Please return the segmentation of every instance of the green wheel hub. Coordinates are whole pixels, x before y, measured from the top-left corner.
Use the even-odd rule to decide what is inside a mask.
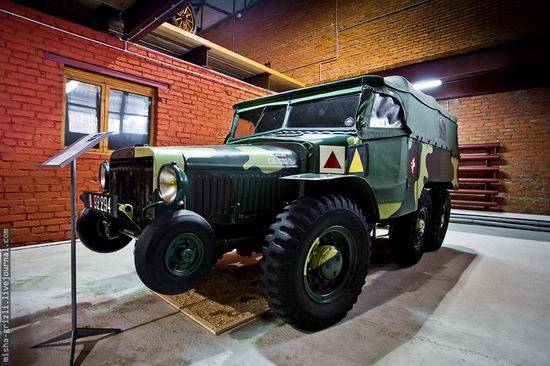
[[[304,278],[304,285],[306,292],[311,299],[318,303],[328,303],[333,301],[345,292],[350,280],[355,267],[356,255],[355,242],[351,233],[345,228],[341,226],[331,226],[320,233],[315,239],[310,247],[305,261],[303,270]]]
[[[192,233],[183,233],[175,237],[169,244],[166,250],[165,257],[165,264],[170,273],[176,276],[187,276],[193,273],[198,268],[204,257],[204,245],[201,239],[196,235]]]
[[[426,207],[424,207],[418,212],[417,216],[415,228],[415,232],[414,245],[418,251],[422,245],[426,232],[427,227],[428,215],[428,211]]]

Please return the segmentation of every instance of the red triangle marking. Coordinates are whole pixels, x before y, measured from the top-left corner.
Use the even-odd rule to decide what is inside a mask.
[[[331,151],[331,153],[324,166],[324,168],[335,169],[341,169],[341,166],[337,159],[335,154],[334,151]]]

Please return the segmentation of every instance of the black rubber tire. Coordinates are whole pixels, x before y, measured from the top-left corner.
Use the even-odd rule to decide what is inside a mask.
[[[430,194],[432,202],[432,223],[429,231],[424,248],[425,252],[432,252],[437,250],[442,246],[448,227],[450,216],[451,204],[450,195],[446,188],[434,188],[430,190]]]
[[[365,217],[357,205],[345,197],[330,195],[317,198],[303,198],[288,205],[277,217],[275,223],[270,226],[272,233],[265,236],[265,245],[262,250],[263,257],[260,263],[262,289],[272,310],[284,321],[301,330],[313,331],[327,327],[341,320],[355,304],[364,284],[367,273],[370,251],[370,244],[368,227]],[[303,269],[309,249],[314,240],[324,229],[336,225],[343,226],[353,235],[356,258],[353,269],[347,282],[345,291],[331,302],[321,304],[312,300],[307,293],[303,281]]]
[[[110,253],[115,252],[125,247],[132,239],[126,236],[119,234],[113,237],[108,237],[106,234],[101,222],[104,218],[102,214],[85,207],[81,212],[78,218],[76,227],[78,234],[80,240],[85,247],[95,252],[102,253]]]
[[[202,216],[187,210],[176,210],[178,211],[165,212],[145,227],[136,243],[134,259],[137,274],[143,283],[150,289],[158,293],[169,295],[181,294],[195,288],[208,273],[215,262],[216,256],[215,249],[216,243],[214,233],[210,225]],[[165,254],[168,247],[173,238],[182,233],[192,233],[199,237],[204,246],[204,255],[202,260],[195,271],[188,276],[176,276],[169,271],[165,262]]]
[[[427,191],[423,191],[418,201],[418,206],[416,211],[396,219],[392,225],[389,243],[391,255],[396,262],[402,266],[408,267],[414,265],[419,262],[423,255],[427,235],[430,229],[432,206],[430,195]],[[418,216],[422,210],[427,217],[424,232],[418,241],[416,240],[417,236],[417,231],[416,227]]]

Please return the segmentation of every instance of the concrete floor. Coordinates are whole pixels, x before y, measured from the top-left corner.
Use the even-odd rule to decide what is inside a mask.
[[[460,225],[451,225],[444,247],[437,252],[424,255],[420,264],[404,270],[381,257],[374,259],[364,290],[354,308],[342,322],[321,332],[306,333],[295,330],[270,314],[220,336],[214,336],[155,296],[142,285],[134,271],[131,245],[116,254],[100,255],[78,246],[78,294],[80,326],[120,327],[124,331],[117,335],[79,341],[77,362],[87,365],[273,365],[450,365],[458,364],[483,365],[550,365],[550,234]],[[69,245],[57,245],[12,251],[12,359],[14,365],[65,365],[69,355],[67,346],[30,349],[30,346],[69,329]]]

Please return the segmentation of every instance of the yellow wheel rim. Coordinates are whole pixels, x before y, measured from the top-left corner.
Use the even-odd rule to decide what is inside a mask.
[[[181,11],[176,14],[176,23],[178,27],[192,33],[194,33],[195,29],[195,19],[194,14],[190,6],[187,6]]]

